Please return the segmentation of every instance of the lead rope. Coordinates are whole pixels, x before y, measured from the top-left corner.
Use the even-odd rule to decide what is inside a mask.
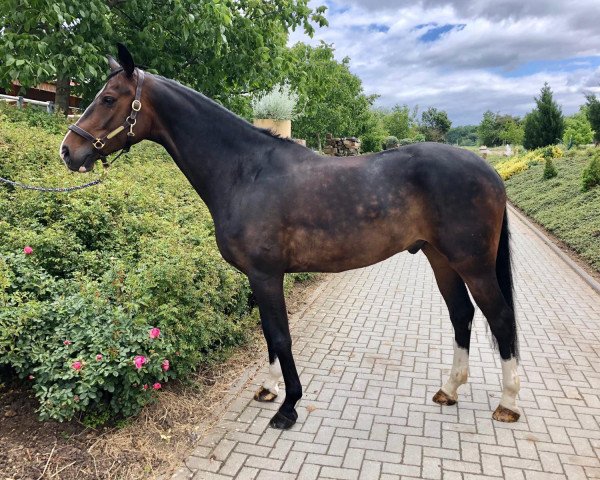
[[[0,178],[0,183],[7,184],[20,189],[44,192],[66,193],[91,187],[102,183],[106,178],[109,167],[121,156],[129,152],[130,147],[129,145],[122,149],[109,163],[106,159],[106,157],[102,157],[101,160],[104,170],[101,178],[85,184],[71,187],[45,187],[29,185],[14,181],[1,177]]]

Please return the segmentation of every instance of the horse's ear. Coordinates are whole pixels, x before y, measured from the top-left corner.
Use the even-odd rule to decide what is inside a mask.
[[[125,72],[127,76],[132,76],[135,68],[135,64],[131,55],[127,48],[121,43],[117,43],[119,61]]]
[[[121,66],[111,55],[107,55],[107,57],[109,65],[111,72],[113,72],[120,68],[121,68]]]

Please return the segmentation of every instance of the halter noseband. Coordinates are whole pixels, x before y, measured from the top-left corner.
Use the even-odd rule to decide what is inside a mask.
[[[128,152],[131,146],[131,140],[135,135],[133,128],[137,122],[137,115],[143,106],[140,101],[144,79],[144,71],[137,69],[138,79],[136,89],[135,97],[131,105],[131,112],[122,125],[113,130],[103,137],[96,137],[80,127],[76,124],[73,124],[68,127],[69,130],[92,142],[93,146],[100,154],[102,158],[102,163],[107,166],[105,159],[106,155],[101,151],[106,144],[106,141],[112,139],[127,128],[129,128],[125,145],[117,157]],[[119,69],[111,74],[111,77],[123,70]]]

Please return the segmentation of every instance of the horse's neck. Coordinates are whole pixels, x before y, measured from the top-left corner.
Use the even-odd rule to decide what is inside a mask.
[[[227,196],[231,195],[236,185],[240,183],[242,173],[261,166],[253,166],[267,156],[260,153],[272,150],[276,144],[281,144],[281,140],[269,137],[232,113],[196,92],[173,82],[154,77],[151,99],[157,118],[158,128],[154,140],[164,146],[193,186],[213,213],[219,204],[227,203]]]

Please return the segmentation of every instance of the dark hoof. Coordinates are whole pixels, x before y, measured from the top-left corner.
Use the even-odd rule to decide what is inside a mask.
[[[254,400],[261,402],[272,402],[277,398],[277,394],[273,393],[261,386],[259,390],[254,394]]]
[[[279,411],[275,415],[271,420],[269,424],[272,428],[286,430],[292,427],[296,422],[297,418],[297,414],[294,410],[293,418],[289,418],[287,417]]]
[[[513,423],[518,421],[520,417],[520,413],[510,410],[500,405],[499,405],[493,414],[493,419],[497,421],[509,423]]]
[[[440,389],[434,396],[432,401],[440,405],[450,406],[454,405],[458,402],[457,401],[452,399],[444,392]]]

